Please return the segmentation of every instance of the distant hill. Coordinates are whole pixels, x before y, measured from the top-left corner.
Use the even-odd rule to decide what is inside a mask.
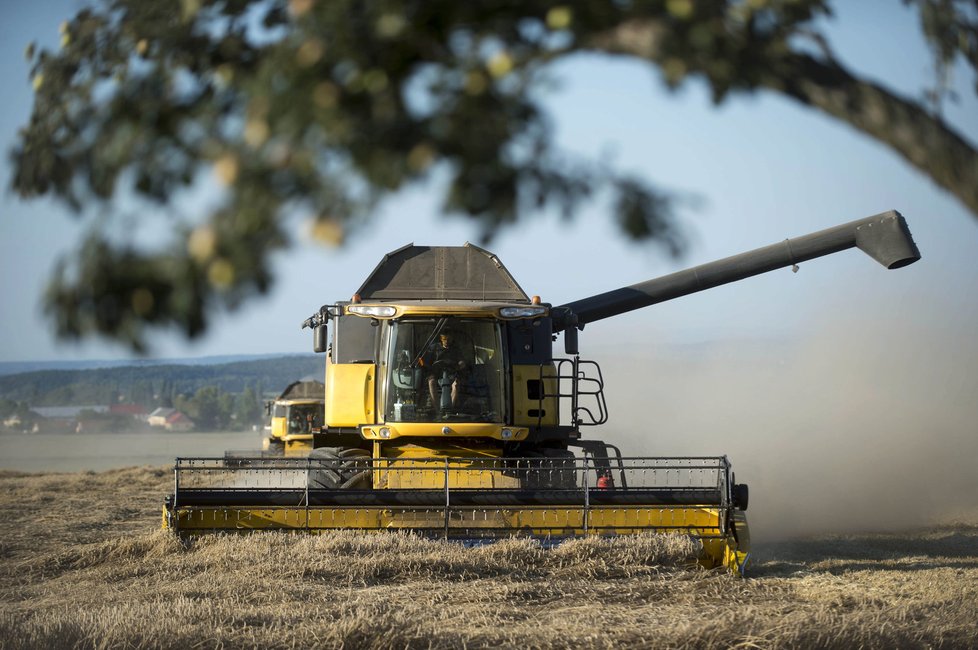
[[[260,355],[231,355],[184,358],[154,359],[117,359],[83,360],[31,361],[0,362],[0,376],[47,370],[83,370],[107,368],[173,365],[214,365],[256,360],[277,358],[294,355],[272,354]]]
[[[278,393],[293,381],[305,378],[323,379],[325,359],[320,355],[301,355],[254,358],[227,363],[175,362],[141,362],[137,365],[80,369],[35,370],[0,376],[0,398],[29,402],[33,406],[59,406],[105,404],[126,400],[141,403],[152,403],[153,396],[163,391],[191,394],[203,386],[217,386],[226,392],[239,393],[247,386],[259,387],[265,392]]]

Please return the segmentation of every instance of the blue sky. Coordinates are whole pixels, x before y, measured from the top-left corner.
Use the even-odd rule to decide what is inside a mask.
[[[941,311],[956,328],[963,322],[978,325],[978,310],[965,288],[978,286],[978,268],[972,252],[978,244],[978,220],[884,147],[847,127],[771,94],[733,98],[716,108],[698,83],[669,94],[652,71],[638,64],[597,57],[575,57],[554,69],[562,85],[550,98],[559,140],[568,151],[587,157],[607,156],[617,167],[638,173],[667,189],[695,198],[681,211],[693,242],[687,256],[678,262],[666,258],[657,247],[626,242],[599,205],[588,207],[573,224],[545,214],[501,233],[491,246],[527,290],[557,304],[893,208],[903,211],[925,256],[922,263],[898,273],[886,273],[855,252],[809,263],[795,276],[786,270],[589,327],[604,340],[654,332],[656,341],[683,342],[745,337],[758,339],[802,336],[815,315],[852,308],[868,321],[893,319],[895,308]],[[359,233],[340,251],[302,242],[303,232],[297,229],[298,250],[275,260],[279,280],[272,294],[217,320],[207,338],[191,343],[163,333],[153,342],[158,357],[306,351],[309,341],[297,324],[321,304],[348,297],[384,253],[406,243],[459,244],[478,236],[466,223],[437,216],[431,186],[390,199],[371,227]],[[24,203],[6,191],[0,200],[0,286],[4,314],[0,326],[0,361],[126,357],[124,348],[98,341],[77,345],[57,342],[39,307],[40,294],[56,257],[71,248],[81,225],[48,199]],[[895,1],[845,2],[830,26],[831,41],[845,61],[908,95],[919,96],[928,82],[931,62],[916,29],[914,14]],[[31,95],[23,49],[30,39],[49,45],[57,39],[58,23],[79,5],[72,2],[24,3],[2,0],[0,72],[8,95],[0,106],[0,146],[9,151],[16,129],[30,115]],[[960,70],[957,77],[965,102],[946,106],[949,121],[975,142],[978,138],[978,104],[967,90],[969,80]],[[7,186],[11,168],[4,156],[0,175]]]

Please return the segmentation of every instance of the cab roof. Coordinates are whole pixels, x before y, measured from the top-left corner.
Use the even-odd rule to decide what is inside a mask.
[[[417,246],[410,244],[387,254],[362,285],[357,293],[363,301],[395,301],[430,300],[529,303],[529,298],[497,257],[493,253],[466,242],[464,246]]]

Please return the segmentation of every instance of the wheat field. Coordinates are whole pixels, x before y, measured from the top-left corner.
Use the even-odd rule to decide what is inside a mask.
[[[571,541],[549,551],[529,540],[511,540],[474,548],[402,534],[365,535],[351,532],[314,536],[267,533],[237,536],[213,536],[183,543],[159,529],[161,498],[171,487],[167,469],[146,467],[95,473],[59,474],[0,472],[0,648],[299,648],[489,648],[737,647],[746,648],[966,648],[978,644],[978,518],[908,532],[827,537],[756,545],[753,566],[747,578],[691,567],[695,546],[686,538],[658,536]]]

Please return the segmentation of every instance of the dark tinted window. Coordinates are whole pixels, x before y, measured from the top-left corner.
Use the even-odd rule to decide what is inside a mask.
[[[376,344],[378,333],[381,328],[370,319],[356,316],[345,316],[334,319],[335,326],[333,344],[333,363],[376,362]]]

